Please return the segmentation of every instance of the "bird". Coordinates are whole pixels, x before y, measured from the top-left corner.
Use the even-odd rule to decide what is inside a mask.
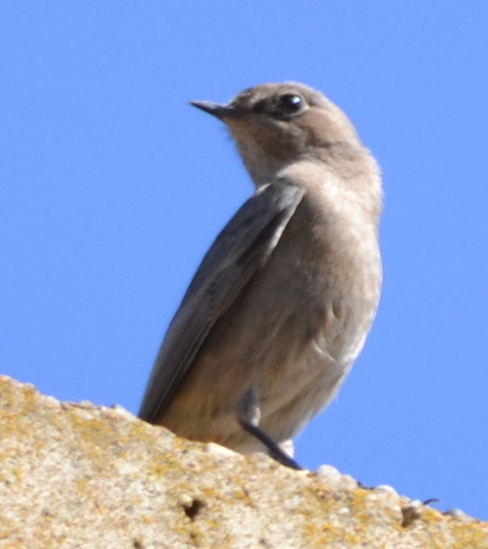
[[[288,467],[300,469],[291,452],[293,438],[333,399],[363,347],[378,308],[382,280],[382,267],[378,236],[383,197],[380,169],[374,157],[363,145],[352,122],[342,110],[320,92],[304,84],[285,82],[264,84],[245,89],[226,104],[192,100],[190,104],[222,121],[227,127],[255,187],[254,193],[238,210],[216,238],[200,264],[170,324],[154,364],[139,413],[141,420],[164,427],[187,439],[220,444],[242,454],[264,452]]]

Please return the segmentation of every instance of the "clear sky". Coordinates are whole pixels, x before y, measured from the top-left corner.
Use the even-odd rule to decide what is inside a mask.
[[[488,521],[488,335],[486,313],[488,301],[488,3],[471,1],[406,2],[338,0],[220,2],[213,0],[183,2],[76,1],[18,1],[0,3],[0,370],[60,399],[122,405],[136,413],[159,343],[191,277],[213,238],[253,189],[222,124],[185,103],[193,98],[226,101],[245,87],[269,81],[298,80],[321,90],[347,112],[382,166],[386,195],[381,235],[385,274],[382,302],[368,344],[335,402],[297,438],[297,460],[311,470],[326,462],[370,485],[389,484],[414,499],[440,498],[439,509],[457,508]]]

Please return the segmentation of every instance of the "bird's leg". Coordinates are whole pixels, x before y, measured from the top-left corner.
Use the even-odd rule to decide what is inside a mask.
[[[257,439],[268,449],[270,457],[279,463],[287,467],[297,470],[302,470],[302,467],[294,460],[264,431],[259,427],[259,423],[261,415],[258,396],[256,388],[251,387],[244,395],[238,406],[237,415],[237,419],[242,429]]]
[[[239,423],[244,430],[253,436],[266,446],[269,451],[270,456],[279,463],[287,467],[297,470],[302,470],[302,467],[293,459],[289,457],[281,447],[258,426],[251,423],[241,418],[238,417]]]

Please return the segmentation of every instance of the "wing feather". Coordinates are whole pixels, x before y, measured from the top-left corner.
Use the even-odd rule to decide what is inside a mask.
[[[212,328],[220,317],[228,310],[254,275],[266,262],[278,243],[281,236],[304,194],[304,190],[283,180],[263,187],[247,200],[217,237],[201,263],[170,325],[154,365],[139,415],[143,419],[151,423],[158,423],[168,406],[183,377],[190,367]]]

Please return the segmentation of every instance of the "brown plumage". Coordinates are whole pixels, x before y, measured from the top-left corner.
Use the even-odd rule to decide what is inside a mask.
[[[363,145],[347,116],[320,93],[299,83],[264,84],[241,92],[227,106],[197,101],[193,105],[220,118],[228,127],[256,187],[256,193],[244,204],[218,236],[202,262],[170,326],[154,366],[139,415],[148,422],[166,426],[180,436],[202,441],[214,441],[240,452],[268,451],[264,445],[241,427],[243,417],[259,427],[278,444],[284,444],[333,398],[362,348],[376,312],[381,286],[381,265],[377,231],[382,199],[381,182],[377,163]]]

